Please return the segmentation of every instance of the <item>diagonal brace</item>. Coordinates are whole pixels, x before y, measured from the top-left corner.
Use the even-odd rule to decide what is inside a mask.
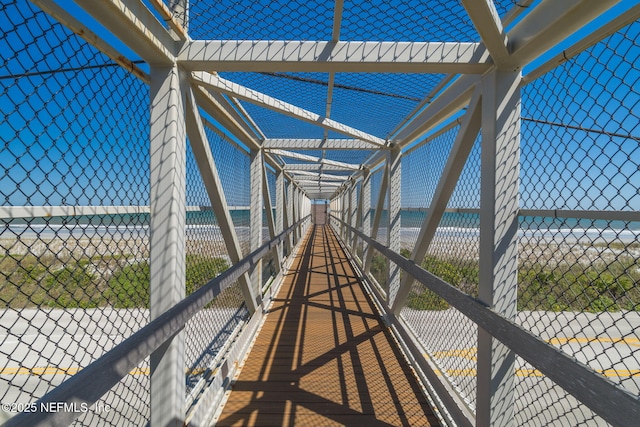
[[[479,132],[481,125],[481,89],[479,84],[473,94],[459,131],[440,179],[426,216],[422,223],[418,239],[411,255],[411,260],[420,264],[425,256],[449,200],[461,175],[464,166]],[[404,275],[392,308],[393,314],[399,314],[407,298],[414,280],[410,275]]]
[[[226,245],[230,259],[236,265],[242,258],[242,252],[229,211],[225,196],[215,163],[198,109],[192,88],[189,88],[187,97],[186,120],[187,134],[204,184]],[[259,304],[246,272],[239,279],[239,284],[250,314],[255,312]]]

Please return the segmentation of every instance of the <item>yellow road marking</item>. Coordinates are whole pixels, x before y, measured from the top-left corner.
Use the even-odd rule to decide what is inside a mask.
[[[607,343],[622,344],[640,347],[640,338],[632,337],[623,338],[619,337],[599,337],[595,338],[581,337],[557,337],[545,341],[552,345],[557,345],[569,343],[590,343],[594,342]],[[440,351],[433,353],[432,357],[436,358],[457,357],[477,361],[477,349],[474,347],[461,349],[447,350]]]
[[[12,376],[19,375],[32,375],[36,376],[49,375],[74,375],[82,369],[75,367],[56,367],[49,366],[32,368],[20,367],[6,367],[0,370],[0,375]],[[632,337],[599,337],[595,338],[581,337],[559,337],[546,340],[549,344],[556,345],[571,343],[588,343],[595,342],[621,344],[640,347],[640,338]],[[432,355],[424,354],[427,359],[460,358],[473,361],[477,360],[477,350],[474,346],[470,348],[438,351]],[[604,369],[606,370],[595,370],[606,377],[627,377],[640,376],[640,369]],[[476,376],[476,369],[451,369],[444,372],[450,376]],[[540,377],[544,375],[536,369],[516,369],[516,376],[523,377]],[[128,374],[133,375],[149,375],[150,368],[135,368]],[[201,375],[208,370],[201,368],[185,370],[187,375]],[[436,374],[442,375],[441,371],[436,370]]]
[[[607,369],[605,370],[597,370],[595,371],[606,377],[610,377],[625,378],[629,377],[640,376],[640,369],[633,370],[617,369]],[[474,377],[478,374],[475,368],[470,368],[466,369],[449,369],[444,371],[447,376],[454,377]],[[529,369],[524,368],[515,370],[515,375],[519,377],[544,377],[543,373],[536,369]],[[442,371],[436,369],[434,372],[439,376],[443,376]]]
[[[49,375],[73,375],[79,372],[82,369],[78,367],[56,367],[49,366],[45,367],[35,367],[31,368],[23,367],[7,367],[0,370],[0,375],[9,375],[13,376],[18,375],[32,375],[36,376]],[[151,369],[147,368],[135,368],[129,372],[129,375],[149,375]],[[196,369],[189,369],[184,372],[188,375],[200,375],[206,372],[208,369],[198,368]],[[217,371],[216,369],[213,373],[214,375]]]
[[[595,342],[621,344],[640,347],[640,338],[632,337],[598,337],[594,338],[582,337],[559,337],[546,340],[549,344],[556,345],[571,343],[591,343]],[[425,358],[430,359],[459,358],[473,361],[477,361],[477,347],[460,349],[446,350],[436,352],[431,355],[424,353]],[[606,377],[616,377],[623,378],[627,377],[640,376],[640,369],[605,369],[595,371]],[[474,376],[477,374],[474,368],[468,369],[450,369],[445,371],[446,375],[451,376]],[[540,377],[544,376],[541,372],[536,369],[526,369],[516,369],[516,376],[523,377]],[[442,375],[442,371],[436,370],[436,375]]]
[[[605,343],[624,344],[632,346],[640,347],[640,338],[632,337],[621,338],[615,337],[600,337],[596,338],[580,337],[560,337],[558,338],[553,338],[546,341],[551,344],[556,345],[566,343],[585,343],[598,342]]]

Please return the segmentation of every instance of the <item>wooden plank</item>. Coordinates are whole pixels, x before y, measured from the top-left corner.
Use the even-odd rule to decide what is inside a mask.
[[[390,333],[384,326],[329,227],[315,226],[310,229],[298,258],[293,263],[245,362],[220,415],[215,421],[217,425],[356,425],[369,424],[373,426],[412,425],[439,425],[417,380]]]

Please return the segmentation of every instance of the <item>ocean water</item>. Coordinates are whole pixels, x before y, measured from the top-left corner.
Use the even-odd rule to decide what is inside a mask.
[[[584,241],[589,242],[616,241],[629,243],[640,240],[640,222],[611,221],[595,219],[560,218],[536,216],[520,216],[519,221],[519,237],[536,238],[549,241]],[[436,234],[442,237],[453,236],[465,238],[475,238],[479,237],[480,219],[479,213],[465,213],[445,212],[441,220]],[[403,241],[414,241],[417,234],[426,215],[426,210],[410,209],[412,210],[401,210],[401,237]],[[383,211],[378,235],[380,240],[386,239],[386,226],[382,225],[387,223],[387,211]],[[370,216],[373,218],[373,209]]]
[[[56,217],[2,220],[0,224],[0,237],[33,237],[37,236],[49,238],[58,237],[91,237],[95,235],[125,238],[130,237],[144,237],[148,232],[150,214],[140,213],[136,214],[97,215],[70,217]],[[632,222],[533,216],[523,216],[519,218],[520,236],[551,236],[554,240],[566,236],[595,239],[631,241],[640,239],[640,222]],[[455,233],[473,237],[478,235],[480,222],[479,214],[469,213],[454,213],[448,212],[443,215],[438,231],[442,234]],[[208,230],[217,229],[218,223],[212,211],[190,211],[186,213],[187,232],[197,234],[198,230]],[[401,226],[404,234],[411,234],[419,229],[426,215],[426,210],[401,210]],[[246,209],[236,209],[230,211],[231,218],[237,228],[248,228],[250,221],[250,211]],[[382,212],[381,224],[387,223],[387,210]],[[379,234],[386,235],[386,226],[382,225]],[[267,227],[266,220],[263,220],[263,227]],[[375,211],[371,210],[371,219]]]

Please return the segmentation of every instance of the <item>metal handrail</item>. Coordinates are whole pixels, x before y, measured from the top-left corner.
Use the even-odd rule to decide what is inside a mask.
[[[261,259],[287,238],[289,234],[310,219],[309,215],[300,220],[196,291],[182,300],[79,372],[35,402],[36,411],[20,413],[6,422],[4,427],[19,426],[67,426],[83,413],[72,411],[46,412],[39,408],[65,403],[79,407],[84,405],[91,406],[149,355],[181,331],[189,320],[215,297],[234,283],[242,275],[256,266]]]
[[[640,398],[619,387],[584,364],[562,352],[513,322],[495,312],[489,307],[454,287],[421,267],[411,260],[393,251],[332,214],[331,219],[339,222],[397,265],[419,282],[423,284],[483,329],[505,345],[565,390],[571,394],[612,425],[621,427],[635,424],[640,417]],[[389,308],[388,314],[393,315]]]

